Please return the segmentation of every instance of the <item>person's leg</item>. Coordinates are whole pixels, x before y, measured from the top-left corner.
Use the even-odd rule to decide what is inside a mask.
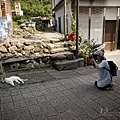
[[[98,87],[97,85],[97,81],[95,81],[95,85],[98,89],[103,90],[113,90],[113,84],[112,83],[107,85],[108,86],[102,87]]]
[[[97,88],[97,81],[94,82],[96,83],[94,83]]]
[[[97,85],[97,81],[95,81],[95,85],[98,89],[102,90],[106,89],[103,87],[98,87]]]

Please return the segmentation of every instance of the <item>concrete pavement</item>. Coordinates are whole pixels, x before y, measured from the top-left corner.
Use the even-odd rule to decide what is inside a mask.
[[[120,71],[118,71],[118,76],[114,77],[113,80],[115,85],[114,87],[114,91],[102,91],[98,89],[94,86],[94,82],[97,78],[98,76],[97,71],[90,66],[86,66],[88,67],[81,67],[73,70],[59,71],[53,69],[49,69],[41,71],[27,72],[16,74],[22,78],[28,78],[29,80],[23,85],[17,85],[14,87],[9,86],[11,85],[0,83],[0,120],[119,120],[120,118],[120,75]]]

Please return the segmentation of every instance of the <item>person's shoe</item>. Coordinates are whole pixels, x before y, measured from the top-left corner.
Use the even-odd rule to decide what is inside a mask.
[[[106,89],[106,90],[110,90],[113,91],[114,90],[114,86],[113,83],[107,88]]]

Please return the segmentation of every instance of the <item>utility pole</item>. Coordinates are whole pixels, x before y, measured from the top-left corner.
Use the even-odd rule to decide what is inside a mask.
[[[78,54],[79,52],[79,0],[75,0],[77,1],[76,6],[76,58],[80,57],[79,56]]]
[[[64,0],[64,37],[66,41],[66,0]]]

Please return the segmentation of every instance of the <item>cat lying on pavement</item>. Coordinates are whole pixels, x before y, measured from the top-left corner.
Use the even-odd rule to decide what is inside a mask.
[[[15,86],[14,82],[17,82],[18,84],[22,83],[23,85],[25,80],[26,81],[29,79],[21,79],[20,77],[16,76],[12,76],[7,78],[2,76],[1,78],[1,82],[3,82],[4,84],[4,82],[9,84],[13,86]]]

